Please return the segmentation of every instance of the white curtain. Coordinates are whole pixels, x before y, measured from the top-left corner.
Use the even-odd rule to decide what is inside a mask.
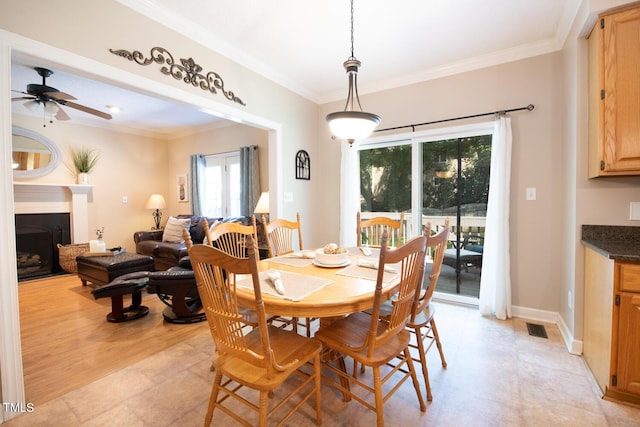
[[[494,123],[494,131],[492,141],[491,168],[483,258],[479,302],[479,308],[482,315],[494,315],[499,319],[504,320],[511,317],[511,291],[510,268],[509,227],[510,185],[512,136],[510,118],[501,115]]]
[[[360,198],[359,153],[357,141],[351,146],[345,141],[341,141],[340,204],[340,244],[345,247],[356,246],[356,220],[357,212],[360,208],[359,203]]]

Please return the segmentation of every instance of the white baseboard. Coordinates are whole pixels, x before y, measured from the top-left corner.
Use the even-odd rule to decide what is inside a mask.
[[[518,306],[512,306],[512,316],[529,320],[553,324],[557,325],[559,329],[569,353],[575,355],[582,355],[583,343],[581,340],[575,340],[561,315],[557,312],[536,309]],[[478,309],[478,298],[442,293],[436,291],[433,296],[434,300],[449,303],[463,305]]]
[[[582,355],[583,342],[580,340],[575,340],[564,320],[558,312],[554,312],[517,306],[512,306],[512,316],[537,321],[556,324],[559,329],[569,353],[575,355]]]

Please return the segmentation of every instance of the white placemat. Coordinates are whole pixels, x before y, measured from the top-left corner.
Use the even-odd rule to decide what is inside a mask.
[[[332,280],[323,278],[305,275],[281,270],[274,270],[279,272],[282,281],[285,289],[285,295],[279,294],[270,280],[268,279],[266,271],[260,273],[260,283],[262,293],[280,297],[294,301],[298,301],[327,285],[333,283]],[[237,280],[235,286],[253,290],[253,283],[250,275]]]
[[[356,262],[350,266],[339,271],[335,274],[342,275],[362,279],[376,281],[377,279],[378,269],[376,268],[365,267],[359,266]],[[387,266],[395,269],[395,272],[387,271],[383,272],[383,283],[389,283],[395,279],[399,273],[399,266],[393,265]]]
[[[311,265],[313,259],[294,256],[288,255],[284,255],[282,256],[276,257],[268,259],[269,262],[286,265],[296,267],[305,267]]]

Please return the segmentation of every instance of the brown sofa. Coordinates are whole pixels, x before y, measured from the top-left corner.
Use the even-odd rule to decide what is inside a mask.
[[[163,230],[155,230],[151,231],[139,231],[134,233],[133,237],[136,249],[136,253],[153,257],[155,270],[165,270],[177,266],[180,259],[188,255],[185,243],[171,243],[162,241]],[[189,231],[192,240],[194,244],[199,244],[203,242],[205,235],[205,231],[203,217],[199,216],[179,215],[175,218],[191,218],[191,223]],[[247,225],[251,224],[251,217],[231,217],[229,218],[206,218],[211,226],[215,221],[230,222],[237,222]]]

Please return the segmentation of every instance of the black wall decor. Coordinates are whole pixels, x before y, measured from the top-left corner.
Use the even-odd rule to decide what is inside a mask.
[[[304,150],[299,150],[296,154],[296,179],[310,180],[310,158],[308,153]]]
[[[224,82],[221,76],[215,72],[211,71],[207,72],[206,75],[201,73],[202,67],[191,58],[181,58],[178,65],[170,52],[163,48],[159,47],[155,47],[150,50],[150,55],[147,59],[140,51],[130,51],[122,49],[115,50],[109,49],[110,52],[116,55],[145,66],[154,62],[161,65],[167,64],[160,69],[163,74],[172,76],[177,80],[182,80],[186,83],[217,95],[219,89],[223,93],[226,98],[241,105],[246,105],[240,98],[235,95],[233,91],[224,90]]]

